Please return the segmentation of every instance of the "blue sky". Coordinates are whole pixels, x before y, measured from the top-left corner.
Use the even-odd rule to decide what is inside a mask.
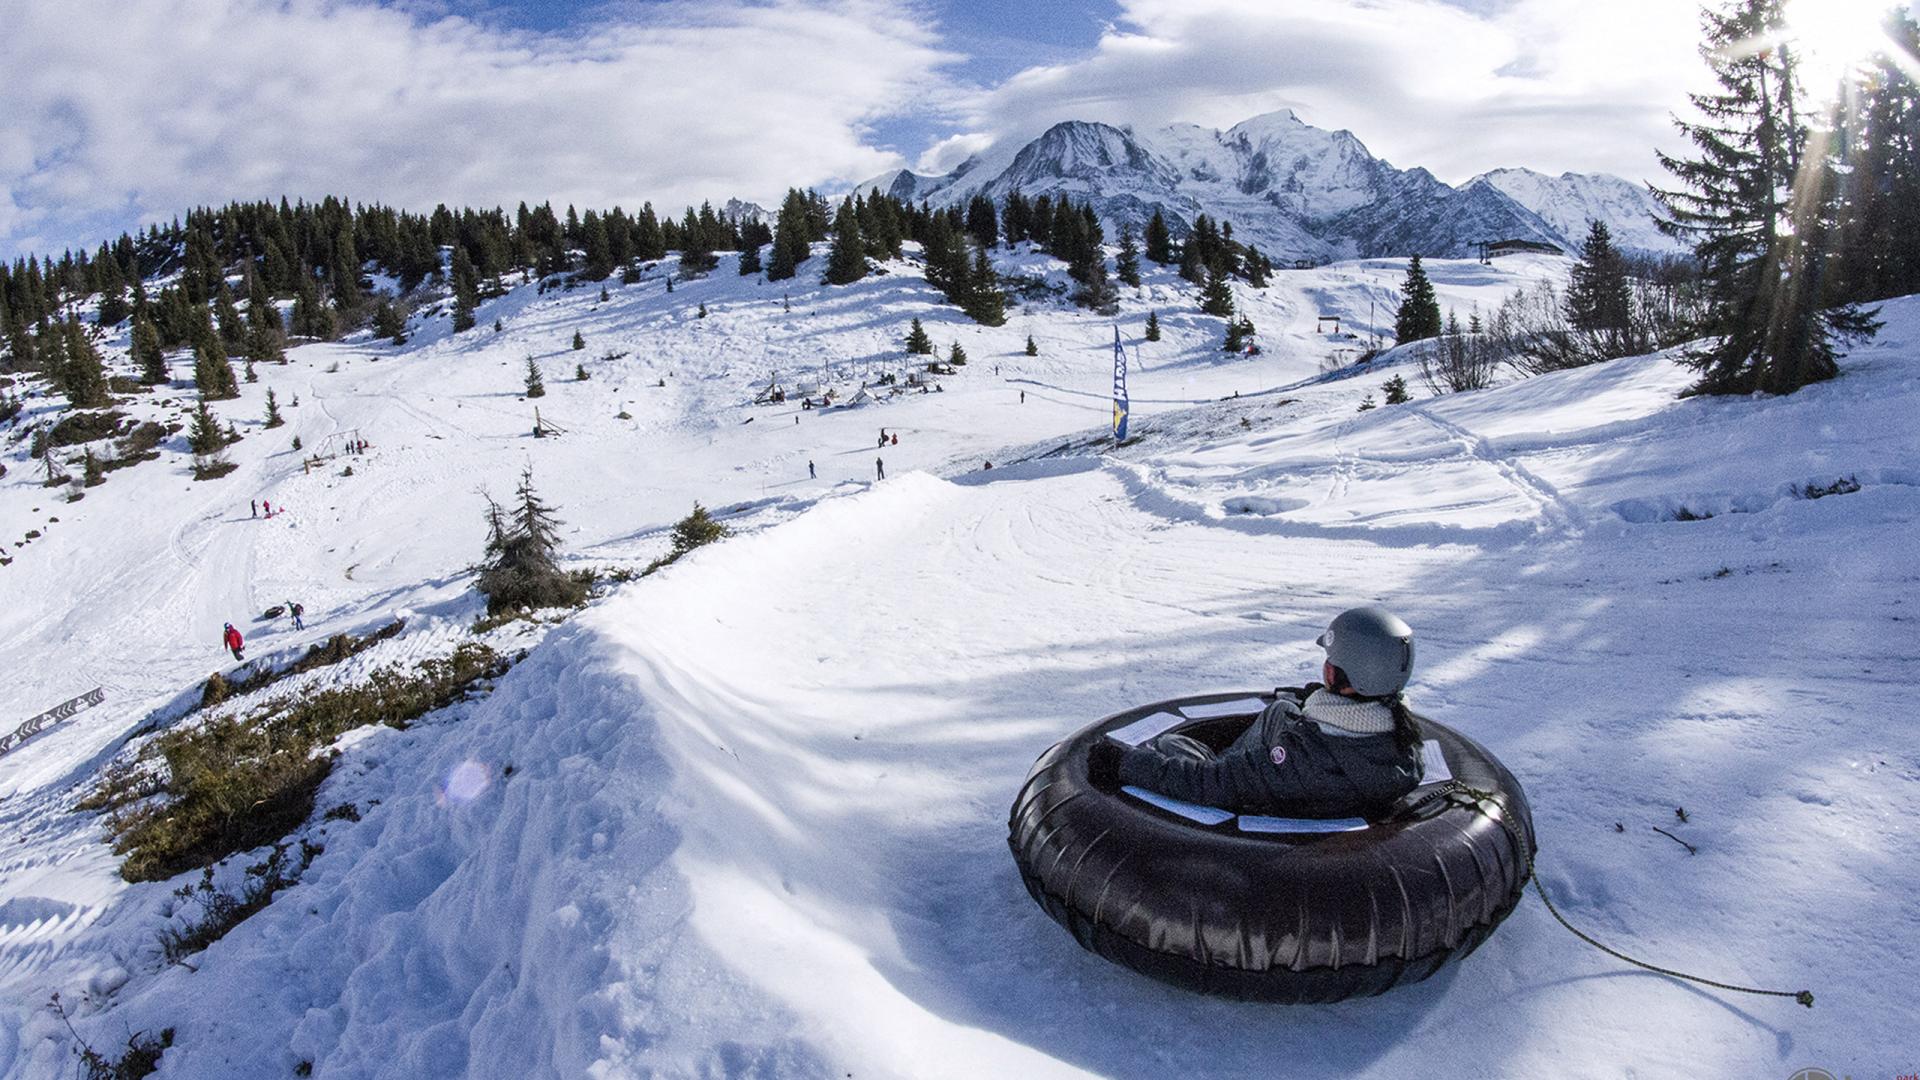
[[[8,72],[0,126],[0,258],[85,244],[228,199],[342,196],[418,209],[537,201],[671,210],[702,199],[775,201],[788,185],[845,186],[903,166],[941,171],[996,140],[1021,140],[1064,118],[1151,127],[1178,121],[1223,128],[1254,115],[1289,107],[1315,126],[1353,130],[1377,156],[1457,182],[1501,165],[1653,178],[1655,146],[1675,146],[1669,115],[1701,81],[1695,10],[1688,0],[1203,0],[642,0],[584,4],[435,0],[0,0],[0,70]],[[1820,12],[1876,0],[1794,0]]]

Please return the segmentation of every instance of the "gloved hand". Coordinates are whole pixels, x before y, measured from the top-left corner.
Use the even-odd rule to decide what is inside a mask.
[[[1102,738],[1090,747],[1088,753],[1088,780],[1096,789],[1106,792],[1117,791],[1121,785],[1120,776],[1120,766],[1124,751],[1123,747],[1109,739]]]

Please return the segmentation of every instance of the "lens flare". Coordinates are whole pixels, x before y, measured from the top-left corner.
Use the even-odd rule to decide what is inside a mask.
[[[1798,55],[1803,85],[1817,95],[1827,93],[1853,77],[1861,65],[1888,44],[1883,22],[1896,5],[1886,0],[1789,0],[1785,8],[1786,36]]]
[[[486,792],[491,783],[491,771],[489,767],[476,761],[465,760],[452,768],[439,792],[442,802],[456,804],[470,802]]]

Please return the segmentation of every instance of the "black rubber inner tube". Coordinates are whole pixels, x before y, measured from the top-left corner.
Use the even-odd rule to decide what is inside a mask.
[[[1086,750],[1096,739],[1148,717],[1171,713],[1175,730],[1221,747],[1275,698],[1271,692],[1195,696],[1140,706],[1093,723],[1040,755],[1011,807],[1009,843],[1030,895],[1087,949],[1156,979],[1209,994],[1286,1003],[1330,1002],[1419,981],[1476,948],[1511,912],[1522,896],[1534,839],[1528,803],[1516,779],[1481,745],[1443,724],[1416,715],[1424,739],[1436,745],[1457,785],[1429,782],[1348,832],[1248,831],[1274,823],[1232,815],[1207,825],[1129,794],[1099,792],[1087,782]],[[1487,794],[1490,800],[1461,793],[1462,787]]]

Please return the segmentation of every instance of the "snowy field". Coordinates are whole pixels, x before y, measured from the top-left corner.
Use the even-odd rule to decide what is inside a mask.
[[[218,410],[243,432],[232,477],[194,484],[177,445],[69,505],[42,487],[16,444],[0,484],[0,726],[101,684],[108,700],[0,757],[0,1074],[82,1076],[71,1033],[46,1005],[57,990],[87,1042],[115,1050],[134,1032],[176,1029],[157,1077],[319,1077],[956,1076],[1784,1076],[1810,1064],[1863,1079],[1920,1069],[1913,981],[1920,746],[1906,702],[1919,675],[1920,298],[1889,304],[1882,338],[1843,362],[1843,378],[1784,399],[1678,400],[1688,374],[1664,356],[1635,359],[1447,398],[1416,402],[1356,413],[1390,372],[1321,380],[1321,365],[1365,345],[1316,333],[1321,313],[1360,335],[1390,322],[1398,264],[1342,263],[1241,292],[1266,354],[1222,360],[1218,328],[1166,274],[1127,301],[1120,322],[1131,353],[1150,307],[1167,330],[1131,375],[1138,443],[1103,455],[1111,323],[1043,302],[987,330],[942,307],[909,264],[846,289],[738,278],[726,259],[708,280],[541,294],[527,286],[482,306],[478,330],[448,338],[442,318],[402,348],[362,340],[304,347]],[[1006,847],[1007,807],[1033,759],[1067,731],[1126,705],[1180,694],[1300,682],[1318,670],[1313,637],[1337,611],[1366,600],[1394,607],[1420,635],[1413,702],[1501,755],[1533,803],[1543,880],[1569,918],[1627,953],[1732,982],[1816,991],[1818,1007],[1707,991],[1622,966],[1579,943],[1531,896],[1477,953],[1427,982],[1372,1000],[1293,1008],[1215,1001],[1161,986],[1084,952],[1028,899]],[[300,834],[326,846],[298,883],[185,966],[164,961],[159,936],[190,914],[169,883],[125,885],[96,815],[71,811],[105,765],[169,722],[221,661],[221,622],[248,630],[251,656],[273,657],[407,613],[409,631],[312,683],[450,651],[481,610],[465,573],[483,543],[480,488],[502,497],[529,463],[578,566],[639,569],[697,498],[739,534],[612,593],[564,625],[494,632],[531,653],[491,693],[412,726],[350,734],[317,806],[357,805],[361,820],[313,820]],[[790,390],[906,372],[897,345],[912,315],[972,358],[940,391],[822,412],[751,402],[773,374]],[[1444,304],[1465,313],[1566,265],[1540,259],[1429,264]],[[310,473],[289,446],[352,430],[373,445]],[[290,598],[307,605],[305,632],[254,615]],[[543,365],[548,395],[521,400],[526,356]],[[290,425],[258,430],[272,386]],[[1860,490],[1813,500],[1805,492],[1850,479]],[[254,497],[287,509],[269,521],[248,517]],[[535,404],[560,437],[530,438]]]

